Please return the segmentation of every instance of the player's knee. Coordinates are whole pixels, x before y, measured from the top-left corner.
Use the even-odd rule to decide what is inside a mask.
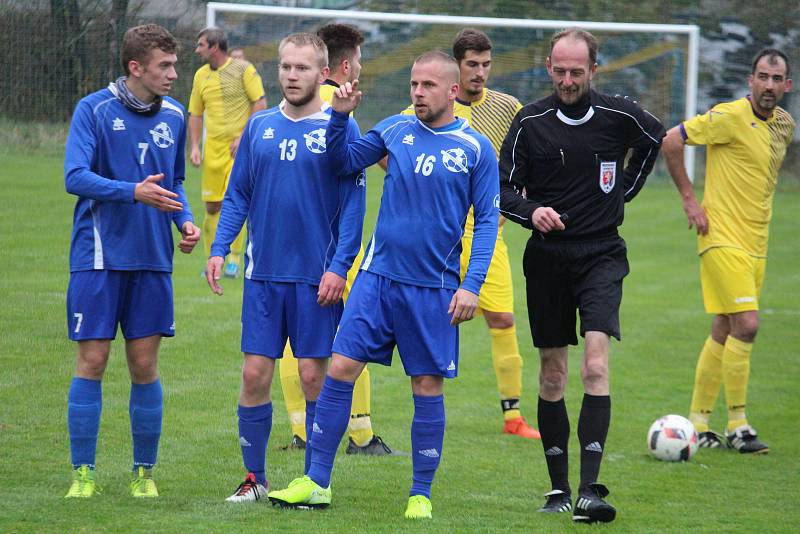
[[[267,375],[260,367],[252,365],[244,365],[242,372],[242,386],[243,390],[249,393],[260,391],[269,386],[269,381]]]
[[[751,343],[755,340],[759,327],[759,319],[757,314],[753,313],[747,313],[737,317],[732,322],[731,335],[740,340],[746,342]]]
[[[96,350],[98,351],[80,351],[77,357],[76,368],[76,374],[83,378],[94,379],[98,380],[102,378],[108,361],[108,351]]]
[[[324,373],[314,368],[306,368],[302,369],[299,369],[299,374],[302,387],[304,392],[308,395],[315,397],[318,395],[321,390],[324,379]]]
[[[220,212],[222,204],[221,202],[207,202],[205,203],[206,211],[207,213],[212,215]]]
[[[584,384],[603,384],[608,382],[608,366],[604,360],[596,359],[587,359],[587,360],[582,367],[582,371],[581,373]]]
[[[488,312],[484,311],[485,318],[488,326],[493,329],[500,329],[502,330],[511,328],[515,325],[513,313],[505,312]]]
[[[559,366],[552,365],[550,366],[542,366],[540,370],[540,391],[545,398],[561,395],[566,387],[567,377],[567,370]]]

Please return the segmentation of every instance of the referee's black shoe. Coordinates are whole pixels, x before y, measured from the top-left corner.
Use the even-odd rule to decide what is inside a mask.
[[[559,513],[568,512],[572,509],[571,498],[569,493],[559,489],[555,489],[543,495],[547,498],[545,505],[540,508],[538,512],[547,513]]]
[[[617,512],[613,506],[603,500],[609,494],[609,490],[602,484],[594,483],[589,484],[587,488],[581,490],[577,499],[572,518],[574,522],[585,523],[606,522],[610,522],[614,520]]]

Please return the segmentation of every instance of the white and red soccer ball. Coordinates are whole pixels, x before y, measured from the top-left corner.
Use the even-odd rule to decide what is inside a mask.
[[[698,450],[698,436],[694,426],[689,420],[679,415],[670,414],[657,419],[650,427],[647,438],[648,451],[656,458],[663,461],[688,461]]]

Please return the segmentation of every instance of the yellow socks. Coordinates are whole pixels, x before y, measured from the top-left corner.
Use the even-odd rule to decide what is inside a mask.
[[[509,420],[521,417],[521,413],[519,409],[519,403],[522,387],[522,359],[519,352],[515,326],[504,329],[498,329],[490,328],[492,357],[493,366],[495,371],[498,390],[501,398],[504,420]]]
[[[739,427],[747,424],[745,409],[750,367],[750,356],[754,343],[748,343],[729,336],[726,340],[722,357],[722,372],[725,389],[726,402],[728,409],[728,422],[727,429],[729,433]]]
[[[300,380],[297,362],[287,342],[279,368],[281,385],[293,435],[297,435],[306,441],[305,416],[306,403]],[[355,383],[349,426],[349,435],[358,446],[364,446],[372,440],[373,434],[370,415],[370,375],[366,367]]]
[[[236,264],[239,264],[239,257],[243,254],[245,241],[246,226],[243,226],[241,231],[231,245],[231,250],[229,258],[231,261],[235,257]]]
[[[287,344],[284,351],[284,355],[279,365],[280,377],[281,385],[293,435],[297,435],[306,441],[305,417],[306,402],[301,386],[297,362],[288,343]]]
[[[211,246],[214,240],[220,216],[220,212],[212,214],[206,212],[202,228],[204,249],[206,258],[210,257]]]
[[[723,345],[716,342],[709,335],[702,349],[696,367],[694,389],[690,409],[690,414],[689,418],[695,426],[698,433],[709,431],[709,420],[718,396],[722,378]]]
[[[357,446],[362,447],[368,444],[372,439],[374,434],[372,428],[370,415],[371,397],[369,367],[365,367],[363,371],[355,383],[354,386],[351,414],[348,426],[349,430],[349,435],[353,440]]]

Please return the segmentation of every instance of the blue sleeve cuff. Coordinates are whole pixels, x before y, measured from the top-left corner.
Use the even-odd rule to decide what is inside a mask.
[[[341,261],[334,260],[328,268],[327,271],[332,272],[346,279],[349,268]]]
[[[347,122],[351,116],[347,113],[339,112],[333,109],[332,108],[331,119],[335,119],[339,122]]]
[[[460,287],[478,296],[480,295],[480,290],[481,284],[471,279],[465,278],[465,279]]]

